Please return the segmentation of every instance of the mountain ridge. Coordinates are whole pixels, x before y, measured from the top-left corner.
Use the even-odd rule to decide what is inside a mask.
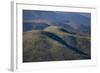
[[[61,28],[54,26],[49,26],[49,27],[41,31],[42,30],[34,30],[22,33],[25,35],[23,35],[24,41],[24,57],[23,55],[24,59],[24,62],[37,61],[43,61],[58,60],[68,60],[83,59],[90,59],[90,55],[86,53],[86,52],[81,49],[75,48],[75,46],[70,44],[68,46],[68,42],[70,42],[70,40],[68,40],[66,41],[64,37],[66,35],[62,35],[62,33],[60,33],[63,32],[64,34],[64,32],[59,29]],[[35,54],[35,56],[33,55],[31,54]],[[69,39],[68,36],[67,39]],[[37,54],[34,53],[37,52]],[[75,38],[74,35],[73,37]],[[60,31],[61,31],[61,32],[58,32]],[[55,53],[54,51],[55,49]],[[46,52],[47,50],[47,54]],[[52,30],[54,31],[51,31]],[[40,50],[42,51],[39,51]],[[69,52],[71,53],[68,53]],[[65,55],[66,54],[68,55]]]

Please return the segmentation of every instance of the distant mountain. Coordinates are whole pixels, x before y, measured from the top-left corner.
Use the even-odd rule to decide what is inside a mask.
[[[84,34],[84,36],[76,34],[75,34],[64,29],[60,27],[56,26],[49,26],[44,29],[42,30],[33,30],[35,29],[28,31],[24,32],[23,35],[23,62],[31,62],[46,61],[67,60],[74,60],[89,59],[91,58],[90,51],[90,38],[89,36],[85,36]]]
[[[91,20],[89,16],[92,16],[88,13],[84,13],[72,12],[63,12],[49,11],[42,11],[28,10],[24,10],[23,13],[23,19],[26,20],[31,20],[40,18],[45,19],[49,20],[47,21],[56,22],[60,22],[67,21],[67,20],[76,22],[82,25],[82,24],[85,25],[89,25],[90,24],[90,20]],[[89,18],[88,18],[84,15],[88,15]]]
[[[41,24],[39,23],[38,22],[41,22],[42,25],[43,22],[46,24],[48,23],[46,22],[50,23],[51,26],[54,25],[62,27],[71,31],[71,30],[74,31],[82,33],[86,33],[90,34],[91,30],[90,27],[91,29],[91,14],[89,13],[85,13],[71,12],[65,12],[51,11],[43,11],[29,10],[23,10],[23,25],[26,24],[27,21],[31,21],[27,23],[29,23],[33,24],[32,20],[33,21],[34,21],[38,20],[37,21],[38,24]],[[25,30],[27,27],[24,27]],[[40,21],[41,19],[42,21]]]
[[[41,30],[49,26],[48,24],[42,23],[24,23],[23,28],[24,33],[25,31],[29,31],[33,29],[36,30]]]

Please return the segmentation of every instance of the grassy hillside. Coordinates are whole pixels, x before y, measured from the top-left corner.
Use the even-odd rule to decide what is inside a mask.
[[[43,30],[35,30],[24,32],[23,33],[23,62],[30,62],[45,61],[49,61],[64,60],[75,60],[86,59],[90,59],[91,55],[90,57],[90,36],[86,35],[82,35],[70,32],[59,27],[53,26],[49,26],[49,27]]]
[[[90,55],[90,47],[91,49],[90,45],[91,46],[90,44],[91,40],[90,42],[91,38],[90,35],[84,34],[75,33],[67,31],[67,30],[60,27],[52,26],[51,26],[47,28],[43,31],[47,31],[55,34],[60,37],[66,42],[71,45],[75,47],[80,48],[80,51],[81,49],[84,53],[85,52]]]

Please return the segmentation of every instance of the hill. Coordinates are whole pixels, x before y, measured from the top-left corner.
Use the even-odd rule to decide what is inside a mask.
[[[86,35],[81,35],[76,33],[70,32],[63,28],[55,26],[48,26],[48,27],[42,30],[35,30],[27,31],[23,33],[23,62],[32,62],[45,61],[49,61],[64,60],[76,60],[85,59],[89,59],[91,58],[90,51],[90,37]]]
[[[86,13],[74,12],[68,12],[54,11],[45,11],[31,10],[24,10],[23,13],[23,23],[27,23],[25,22],[31,23],[31,24],[35,22],[36,23],[44,23],[52,25],[51,26],[53,25],[56,26],[54,25],[62,27],[66,29],[70,29],[69,30],[74,32],[75,31],[82,33],[85,33],[90,34],[91,32],[90,28],[91,26],[91,14],[90,13]]]

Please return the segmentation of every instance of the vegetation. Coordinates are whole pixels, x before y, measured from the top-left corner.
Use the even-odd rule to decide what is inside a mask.
[[[28,31],[23,33],[23,62],[32,62],[45,61],[49,61],[64,60],[76,60],[85,59],[89,59],[91,58],[90,47],[90,36],[88,35],[82,35],[75,33],[70,32],[64,29],[62,31],[60,27],[52,26],[50,26],[45,29],[43,30],[36,30]]]

